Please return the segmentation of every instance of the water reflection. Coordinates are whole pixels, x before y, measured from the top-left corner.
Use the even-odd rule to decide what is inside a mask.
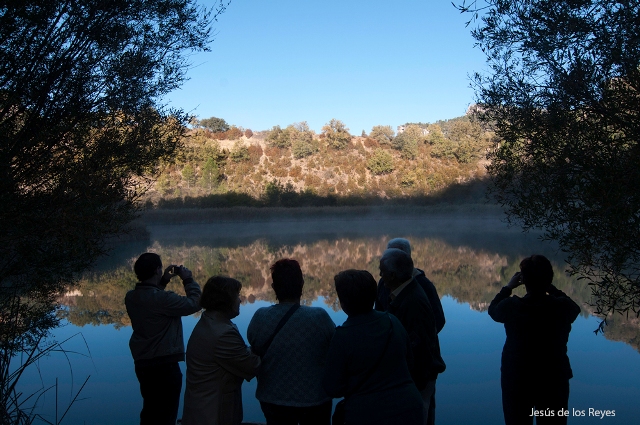
[[[347,268],[367,269],[377,277],[378,260],[388,240],[394,237],[405,237],[412,242],[414,260],[436,284],[448,322],[440,335],[441,348],[448,367],[438,380],[438,424],[493,424],[502,422],[500,395],[500,351],[504,343],[504,328],[489,318],[485,311],[494,295],[507,282],[524,256],[539,253],[551,258],[556,272],[555,284],[582,306],[584,315],[574,323],[569,342],[569,354],[575,378],[571,382],[570,407],[616,409],[617,416],[606,423],[634,423],[640,415],[638,377],[640,373],[637,350],[640,343],[639,323],[614,316],[606,335],[609,339],[625,341],[627,345],[592,335],[598,320],[588,315],[589,290],[564,276],[562,259],[555,256],[555,247],[538,242],[535,235],[523,235],[519,231],[506,229],[501,221],[464,217],[447,217],[439,219],[401,220],[386,221],[374,219],[362,220],[266,223],[262,222],[190,226],[151,226],[151,240],[123,245],[83,278],[77,288],[60,299],[63,306],[61,313],[72,325],[57,329],[54,337],[60,340],[81,330],[91,351],[91,358],[72,358],[73,376],[64,373],[71,366],[64,356],[53,357],[32,374],[33,385],[49,384],[60,378],[61,394],[71,394],[69,380],[77,386],[89,375],[93,375],[83,393],[83,400],[74,405],[64,423],[104,425],[137,424],[141,401],[128,344],[131,332],[123,301],[125,293],[137,283],[132,271],[133,263],[139,254],[150,249],[159,253],[165,263],[184,264],[192,270],[200,284],[213,274],[227,274],[242,281],[244,300],[240,315],[234,320],[243,336],[254,311],[275,301],[267,268],[281,257],[294,257],[301,262],[306,281],[304,303],[325,307],[336,324],[341,324],[347,317],[338,307],[332,285],[334,273]],[[265,422],[255,395],[254,380],[242,386],[245,421]],[[198,318],[186,316],[183,320],[185,339],[189,336]],[[58,399],[50,396],[42,409],[55,412],[51,405]],[[181,285],[177,282],[170,289],[181,293]],[[568,423],[578,423],[587,419],[571,418]],[[82,346],[67,348],[80,352],[86,347]]]
[[[131,325],[123,304],[124,294],[135,286],[136,280],[131,266],[141,251],[149,250],[159,253],[165,263],[183,264],[193,271],[195,279],[202,284],[212,275],[220,274],[232,276],[243,283],[242,296],[244,304],[259,301],[276,302],[270,286],[269,266],[278,259],[286,257],[298,259],[306,276],[302,302],[309,305],[320,298],[329,310],[338,311],[339,305],[333,286],[333,277],[338,271],[352,268],[365,269],[378,276],[378,261],[390,237],[380,236],[323,238],[298,243],[278,244],[265,238],[256,240],[241,246],[220,246],[216,243],[195,245],[177,244],[172,240],[157,239],[149,246],[137,245],[124,247],[115,257],[100,265],[97,270],[84,276],[77,288],[61,297],[61,316],[76,326],[114,324],[116,328]],[[520,259],[533,252],[542,252],[550,249],[531,238],[527,242],[528,251],[523,250],[522,234],[511,232],[489,237],[490,245],[505,247],[499,251],[465,245],[454,245],[439,237],[402,235],[411,240],[413,255],[416,266],[423,269],[436,286],[440,296],[449,296],[461,303],[468,303],[473,310],[486,311],[491,300],[517,269]],[[628,319],[621,316],[615,316],[609,319],[605,334],[608,339],[625,342],[640,351],[640,326],[637,319]],[[554,284],[581,305],[585,316],[591,311],[589,304],[590,290],[565,275],[562,262],[556,258],[554,262]],[[168,288],[183,294],[181,284],[173,282]]]

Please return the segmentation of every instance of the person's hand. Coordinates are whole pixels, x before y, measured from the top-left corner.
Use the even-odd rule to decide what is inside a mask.
[[[520,272],[516,272],[506,286],[511,289],[514,289],[523,284],[522,277],[522,273]]]
[[[174,272],[174,267],[178,267],[174,265],[169,265],[165,270],[163,275],[162,280],[167,282],[170,281],[171,278],[176,275]]]
[[[183,281],[188,278],[192,278],[192,272],[187,268],[183,266],[179,266],[181,267],[177,268],[177,273],[176,273],[182,280]]]

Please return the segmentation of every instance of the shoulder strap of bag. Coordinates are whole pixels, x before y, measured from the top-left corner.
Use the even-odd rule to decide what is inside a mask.
[[[387,316],[389,320],[389,330],[385,347],[383,351],[373,368],[371,368],[364,379],[351,391],[351,395],[355,393],[369,380],[373,373],[377,369],[386,353],[390,342],[393,331],[393,325],[390,318],[387,312]],[[345,398],[349,397],[347,395]]]
[[[279,322],[274,331],[263,347],[259,355],[262,357],[266,354],[273,340],[278,333],[294,313],[300,308],[300,304],[296,303],[289,309]]]

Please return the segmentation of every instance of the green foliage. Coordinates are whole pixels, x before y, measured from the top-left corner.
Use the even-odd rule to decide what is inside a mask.
[[[218,165],[214,157],[209,157],[206,161],[202,167],[201,172],[201,178],[200,180],[201,186],[210,191],[216,186],[218,181],[219,175],[219,170]]]
[[[417,157],[419,145],[422,144],[425,139],[423,129],[414,124],[406,126],[405,131],[397,135],[392,141],[392,145],[395,149],[400,150],[403,158],[410,159],[414,159]]]
[[[344,123],[339,120],[333,119],[322,128],[322,133],[327,141],[329,146],[335,149],[343,149],[347,147],[351,140],[351,136],[349,132],[349,129],[345,127]]]
[[[310,139],[311,140],[294,140],[292,144],[291,150],[293,155],[296,159],[300,159],[312,155],[318,151],[318,147],[314,140]]]
[[[460,143],[456,149],[455,154],[456,159],[461,163],[471,163],[475,156],[475,150],[473,146],[469,140],[465,140]]]
[[[637,20],[640,13],[640,3],[587,0],[579,1],[507,1],[489,0],[478,7],[475,1],[459,7],[475,16],[480,6],[484,16],[472,33],[487,56],[489,72],[475,76],[480,119],[494,127],[499,140],[490,155],[491,163],[488,169],[494,185],[492,195],[505,208],[510,219],[528,229],[536,228],[544,230],[545,238],[558,241],[561,249],[567,253],[572,272],[585,278],[593,290],[596,312],[605,316],[610,312],[640,312],[640,132],[638,122],[640,114],[640,27]]]
[[[165,195],[167,193],[171,186],[171,182],[169,178],[166,174],[162,174],[158,179],[156,183],[156,187],[158,191],[159,191],[161,195]]]
[[[393,159],[390,153],[386,150],[378,147],[367,161],[367,168],[373,173],[377,175],[386,174],[392,172],[394,168]]]
[[[391,126],[387,125],[387,126],[378,125],[373,127],[369,135],[369,137],[377,141],[381,144],[390,145],[394,138],[395,134]]]
[[[307,122],[300,122],[287,127],[291,140],[291,147],[292,153],[297,160],[311,155],[318,151],[318,146],[313,137],[314,133],[308,126]]]
[[[214,133],[220,133],[228,131],[230,127],[224,119],[215,117],[211,117],[209,118],[203,119],[198,122],[200,126],[209,130]]]
[[[405,187],[412,187],[417,184],[418,180],[418,177],[415,171],[411,170],[410,170],[408,171],[407,171],[401,175],[401,185]]]
[[[454,159],[456,152],[456,145],[449,139],[445,137],[439,124],[434,124],[429,126],[429,133],[427,141],[431,146],[430,155],[435,158]]]
[[[450,140],[445,138],[441,138],[443,139],[436,140],[432,146],[431,152],[431,156],[436,158],[453,159],[456,157],[456,147],[454,143]]]
[[[195,171],[191,164],[187,163],[183,168],[181,172],[182,177],[183,179],[187,184],[187,188],[188,188],[194,184],[196,180],[196,176]]]
[[[233,149],[230,152],[230,157],[232,161],[237,163],[250,160],[250,154],[248,148],[242,141],[239,140],[234,143]]]
[[[280,148],[287,148],[291,146],[291,140],[288,132],[281,129],[279,125],[277,125],[272,127],[272,130],[270,130],[266,138],[266,141],[269,146]]]
[[[368,168],[369,159],[380,144],[376,140],[369,138],[354,144],[354,148],[347,151],[331,149],[319,142],[325,138],[317,138],[305,122],[290,124],[283,131],[291,142],[291,149],[268,146],[263,150],[260,139],[247,147],[249,160],[238,143],[228,151],[220,148],[220,142],[212,138],[196,139],[192,132],[177,158],[178,166],[167,165],[161,181],[167,183],[167,189],[159,184],[149,197],[153,204],[160,204],[160,198],[191,197],[206,197],[205,204],[212,205],[215,201],[227,206],[245,201],[242,197],[230,198],[223,194],[240,191],[253,197],[252,206],[260,199],[267,182],[277,179],[285,183],[289,181],[296,185],[304,185],[304,189],[297,189],[301,194],[306,189],[312,190],[316,197],[338,196],[339,202],[356,202],[342,197],[368,193],[396,197],[413,197],[427,195],[443,189],[454,182],[472,177],[482,172],[474,163],[480,149],[490,137],[490,133],[482,132],[479,140],[461,137],[469,142],[468,153],[454,145],[451,158],[459,161],[432,161],[427,157],[410,158],[387,148],[383,149],[383,161],[375,162],[377,153]],[[198,185],[177,184],[181,179],[180,173],[185,163],[190,163],[198,173]],[[214,158],[218,168],[218,179],[211,183],[204,175],[208,158]],[[424,148],[420,144],[425,137],[420,126],[416,132],[413,126],[409,125],[408,135],[414,134],[419,141],[417,146],[412,147],[419,152]],[[379,178],[367,179],[368,169],[374,174],[379,171],[383,181]],[[299,202],[324,203],[316,198],[306,197]],[[428,133],[431,141],[438,134],[445,140],[441,130]],[[217,198],[208,198],[212,193],[216,193]],[[407,177],[410,172],[405,170],[412,170],[416,173]],[[450,120],[443,123],[451,127]],[[162,205],[167,206],[168,202],[162,201]],[[369,199],[359,202],[373,202]],[[191,199],[188,205],[195,205]]]
[[[302,158],[313,154],[319,149],[313,139],[314,133],[310,129],[306,121],[289,125],[283,130],[278,126],[274,126],[267,136],[266,141],[269,146],[280,148],[291,148],[295,158]]]
[[[183,111],[165,111],[162,97],[180,87],[189,66],[186,57],[190,52],[207,50],[211,40],[209,24],[225,7],[221,4],[215,16],[207,13],[192,0],[122,1],[48,1],[4,2],[0,9],[0,188],[0,219],[3,229],[0,233],[0,340],[13,344],[0,346],[0,356],[4,361],[36,349],[41,338],[56,322],[49,319],[55,298],[101,255],[107,251],[106,239],[121,233],[136,215],[140,198],[159,171],[160,163],[171,162],[182,141],[189,118]],[[26,422],[33,419],[28,413],[18,412]]]

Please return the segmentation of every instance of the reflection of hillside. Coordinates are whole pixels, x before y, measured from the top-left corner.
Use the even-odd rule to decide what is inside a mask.
[[[628,318],[618,314],[610,316],[607,320],[607,324],[604,330],[604,333],[607,338],[614,341],[621,341],[630,345],[640,353],[640,318],[633,316]]]
[[[373,237],[324,239],[309,243],[274,246],[263,240],[257,240],[245,246],[228,247],[186,246],[164,246],[156,242],[148,249],[160,254],[165,264],[183,264],[192,270],[197,281],[203,285],[210,276],[220,274],[232,276],[243,283],[242,296],[245,303],[260,300],[275,302],[275,296],[271,288],[269,266],[278,259],[286,257],[297,259],[301,263],[305,277],[303,297],[304,303],[309,304],[321,296],[328,307],[337,310],[339,306],[333,286],[333,276],[339,271],[351,268],[366,269],[378,278],[378,260],[386,245],[387,236]],[[461,302],[469,303],[473,310],[486,311],[490,301],[516,270],[521,256],[513,257],[469,248],[464,246],[454,247],[438,239],[413,237],[412,241],[413,255],[416,266],[423,269],[436,286],[441,296],[449,295]],[[76,325],[113,323],[117,326],[126,326],[130,324],[123,302],[126,292],[135,286],[136,280],[131,268],[135,257],[124,264],[108,270],[86,275],[81,281],[78,290],[61,297],[60,302],[65,306],[60,314]],[[637,348],[640,336],[639,323],[633,321],[622,323],[612,320],[605,333],[608,338],[627,341]],[[586,306],[589,295],[588,288],[576,285],[556,266],[554,284],[569,294],[578,304]],[[170,285],[170,289],[181,294],[182,287],[178,281]]]

